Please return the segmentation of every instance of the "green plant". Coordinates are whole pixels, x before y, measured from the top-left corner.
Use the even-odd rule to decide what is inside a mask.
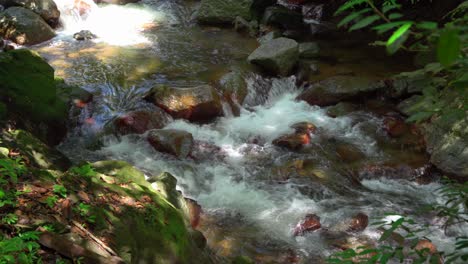
[[[89,164],[86,164],[79,167],[72,167],[69,171],[74,174],[87,177],[94,177],[97,173],[95,172],[93,167]]]
[[[84,203],[80,203],[77,208],[74,208],[75,212],[79,213],[81,216],[85,218],[87,222],[91,223],[95,223],[96,219],[96,216],[92,214],[92,206]]]
[[[57,195],[63,197],[61,198],[66,198],[67,196],[67,190],[64,186],[60,185],[54,185],[53,188],[53,192]]]
[[[1,222],[6,224],[11,225],[15,224],[18,220],[18,216],[12,213],[10,213],[8,214],[1,219]]]
[[[18,175],[19,176],[27,172],[27,170],[24,164],[21,159],[2,158],[4,159],[0,159],[0,185],[2,184],[6,184],[8,179],[4,179],[4,175],[5,176],[9,177],[9,180],[14,183],[17,183],[18,179]]]
[[[18,263],[31,264],[36,263],[40,263],[40,259],[37,254],[37,250],[39,249],[40,245],[36,242],[39,238],[39,233],[34,231],[30,231],[28,232],[20,233],[16,236],[11,238],[0,237],[0,263],[11,264]]]
[[[53,208],[57,202],[58,200],[57,196],[55,195],[47,197],[45,201],[47,205],[51,208]]]
[[[413,263],[439,263],[440,257],[445,257],[445,263],[449,264],[461,260],[464,262],[468,261],[468,254],[465,249],[468,249],[468,237],[464,236],[458,237],[452,252],[431,252],[428,248],[422,247],[418,247],[418,243],[423,240],[428,240],[424,235],[430,232],[427,225],[421,225],[409,218],[398,216],[393,218],[391,221],[387,220],[380,221],[372,224],[383,230],[378,247],[360,247],[356,249],[349,249],[342,252],[335,253],[327,259],[327,263],[339,264],[368,263],[374,263],[385,264],[392,260],[400,263],[407,259],[411,259]],[[435,205],[428,207],[439,215],[438,216],[446,217],[445,227],[468,221],[466,217],[468,205],[467,197],[468,191],[468,183],[461,184],[451,181],[446,181],[444,186],[437,191],[447,200],[443,205]],[[386,219],[391,216],[387,215]]]

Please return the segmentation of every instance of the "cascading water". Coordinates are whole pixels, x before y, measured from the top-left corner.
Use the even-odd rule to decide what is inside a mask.
[[[147,143],[145,135],[103,136],[106,124],[116,117],[130,111],[157,108],[141,99],[155,83],[180,86],[210,83],[233,65],[245,69],[245,58],[257,45],[255,40],[241,37],[232,31],[192,26],[190,21],[191,9],[178,1],[146,0],[137,5],[117,6],[97,6],[91,1],[58,0],[62,15],[63,29],[58,38],[61,45],[52,44],[38,49],[58,71],[65,62],[72,65],[65,76],[67,80],[81,85],[94,94],[94,101],[82,107],[76,126],[60,149],[75,161],[88,160],[117,159],[126,160],[153,175],[166,171],[177,177],[179,187],[185,195],[198,201],[205,211],[203,230],[213,248],[221,255],[233,256],[242,254],[253,256],[261,263],[272,262],[289,263],[277,256],[292,251],[304,258],[303,263],[317,263],[314,259],[329,255],[333,247],[328,238],[317,232],[301,237],[293,237],[293,227],[308,213],[318,214],[324,227],[333,229],[344,219],[361,211],[375,219],[387,212],[409,215],[422,223],[432,224],[438,218],[428,214],[419,214],[416,209],[430,203],[444,203],[435,193],[438,184],[419,185],[404,179],[414,176],[403,173],[396,179],[386,179],[377,174],[369,179],[358,182],[354,167],[337,158],[336,151],[338,145],[352,146],[364,155],[364,160],[360,165],[383,164],[387,161],[405,163],[404,158],[399,159],[383,148],[381,142],[387,136],[380,129],[383,120],[376,115],[362,110],[335,118],[329,117],[324,109],[294,100],[300,91],[294,78],[267,79],[255,74],[247,74],[248,93],[237,116],[232,115],[225,103],[226,115],[209,124],[202,125],[168,118],[166,128],[178,129],[190,132],[196,141],[196,156],[181,160],[156,151]],[[311,122],[319,128],[302,151],[292,152],[274,146],[271,142],[279,136],[293,132],[290,126],[299,122]],[[440,229],[433,227],[428,235],[442,251],[453,239],[443,235]],[[97,40],[80,42],[74,41],[71,36],[80,30],[89,30],[98,36]],[[349,67],[358,74],[370,74],[362,71],[375,68],[379,61],[371,61],[371,68],[358,64]],[[370,227],[361,235],[372,240],[378,239],[380,231]],[[68,57],[55,58],[57,49]],[[453,227],[452,234],[467,232]],[[103,145],[96,151],[96,141]],[[403,155],[403,151],[397,149],[397,155]]]

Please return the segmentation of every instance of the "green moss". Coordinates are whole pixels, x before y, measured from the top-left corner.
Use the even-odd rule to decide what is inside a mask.
[[[28,132],[21,130],[13,130],[15,131],[5,132],[0,135],[0,146],[5,147],[11,149],[19,149],[22,155],[26,156],[34,166],[44,169],[67,169],[70,165],[70,161],[62,154],[56,150],[51,148]]]
[[[33,121],[49,121],[64,120],[67,115],[67,111],[66,104],[62,101],[57,99],[56,90],[56,83],[54,79],[54,69],[42,58],[36,52],[25,49],[19,49],[17,50],[0,53],[0,98],[5,101],[8,99],[9,109],[31,119]]]
[[[136,183],[143,186],[149,187],[149,183],[147,182],[143,173],[135,168],[130,164],[124,161],[101,161],[92,164],[93,168],[98,172],[110,176],[115,177],[118,184],[125,183]]]

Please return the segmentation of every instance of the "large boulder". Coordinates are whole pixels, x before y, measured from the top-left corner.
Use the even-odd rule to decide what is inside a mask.
[[[465,113],[464,117],[440,117],[425,125],[423,131],[428,151],[431,155],[430,162],[443,171],[450,174],[466,177],[468,177],[468,118]]]
[[[291,73],[298,60],[299,56],[299,47],[298,43],[294,40],[286,38],[278,38],[269,41],[263,44],[258,48],[248,57],[248,61],[253,64],[257,65],[274,74],[285,76]]]
[[[175,118],[183,118],[192,121],[197,121],[202,122],[210,120],[223,114],[220,98],[215,89],[209,85],[203,85],[191,87],[170,87],[162,85],[158,85],[152,89],[146,98],[164,110]]]
[[[16,122],[17,126],[25,129],[33,133],[42,140],[49,143],[58,143],[66,132],[67,104],[57,96],[57,83],[54,77],[54,69],[43,59],[36,52],[24,49],[19,49],[7,52],[0,53],[0,101],[7,105],[8,116]]]
[[[252,17],[252,7],[255,0],[202,0],[199,9],[197,13],[196,18],[199,23],[212,24],[218,24],[231,23],[235,21],[236,17],[240,17],[249,21]]]
[[[5,6],[8,7],[16,6],[23,7],[32,11],[41,16],[47,23],[53,27],[57,26],[59,22],[60,15],[60,11],[59,11],[57,6],[53,0],[5,0]]]
[[[55,36],[55,32],[41,17],[41,16],[28,9],[21,7],[11,7],[0,13],[0,35],[7,39],[11,40],[20,45],[34,45],[49,40]]]
[[[298,96],[297,99],[305,101],[311,105],[326,106],[337,104],[341,101],[344,101],[362,98],[364,96],[369,95],[385,88],[384,82],[373,80],[365,77],[349,76],[335,76],[319,82],[312,85]]]
[[[170,129],[156,129],[149,131],[147,138],[149,142],[156,150],[167,153],[171,154],[179,158],[185,158],[189,156],[191,152],[193,145],[193,136],[188,132],[180,130]]]

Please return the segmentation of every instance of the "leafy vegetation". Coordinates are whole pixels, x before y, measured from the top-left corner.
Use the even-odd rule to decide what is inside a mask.
[[[468,1],[464,2],[444,16],[444,22],[436,21],[417,21],[408,19],[402,5],[396,0],[375,1],[371,0],[348,0],[334,14],[339,15],[346,14],[337,26],[348,27],[350,31],[362,29],[369,29],[384,37],[386,41],[378,40],[372,44],[385,46],[388,53],[393,54],[400,50],[429,54],[436,53],[437,63],[429,65],[428,78],[445,81],[438,86],[426,88],[421,99],[413,109],[413,114],[408,120],[414,122],[424,121],[435,115],[444,116],[442,115],[464,114],[468,109],[468,96],[466,91],[468,86]],[[455,96],[457,102],[453,102],[453,97],[447,98],[443,95],[453,90],[459,94]],[[414,4],[419,1],[410,1]]]
[[[428,228],[428,225],[422,225],[407,217],[387,215],[384,220],[373,223],[378,229],[383,231],[377,247],[360,247],[356,249],[350,249],[336,253],[327,259],[328,263],[338,264],[369,263],[374,263],[385,264],[394,261],[401,263],[408,260],[412,260],[412,263],[439,263],[440,258],[444,258],[446,264],[464,262],[468,261],[468,237],[463,236],[458,237],[452,252],[438,252],[429,246],[430,240],[425,236],[431,232]],[[430,206],[430,209],[437,213],[438,216],[445,219],[444,227],[462,223],[468,223],[467,212],[468,214],[468,181],[462,184],[450,181],[437,191],[446,199],[446,204]]]

